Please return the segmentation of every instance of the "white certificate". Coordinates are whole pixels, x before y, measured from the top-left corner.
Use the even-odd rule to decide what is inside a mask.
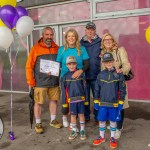
[[[41,59],[40,62],[40,72],[48,74],[46,73],[50,73],[50,75],[59,76],[60,64],[58,62],[47,60]]]

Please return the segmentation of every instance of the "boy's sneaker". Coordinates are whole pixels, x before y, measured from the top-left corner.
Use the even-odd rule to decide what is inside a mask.
[[[121,135],[121,130],[117,129],[116,128],[115,137],[113,138],[118,139],[119,139]]]
[[[114,149],[117,148],[117,143],[115,139],[113,138],[115,137],[111,137],[110,140],[110,148]]]
[[[70,124],[69,129],[71,132],[72,130],[72,126]],[[76,132],[79,133],[79,130],[76,126]]]
[[[78,135],[77,132],[74,131],[73,130],[69,136],[69,140],[74,140],[77,136]]]
[[[44,127],[43,129],[42,123],[36,123],[35,128],[36,133],[41,134],[44,132]]]
[[[57,120],[53,120],[50,124],[50,126],[54,127],[58,129],[62,127],[62,123],[61,125]]]
[[[67,128],[68,126],[69,128],[69,124],[68,120],[63,120],[63,127]]]
[[[93,145],[100,145],[100,144],[105,142],[105,139],[100,136],[101,137],[99,137],[95,140],[93,141]]]
[[[81,140],[85,140],[86,138],[85,132],[86,131],[82,130],[80,132],[80,138]]]

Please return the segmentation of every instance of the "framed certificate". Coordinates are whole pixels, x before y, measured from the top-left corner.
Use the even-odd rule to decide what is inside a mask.
[[[53,61],[41,59],[40,62],[40,72],[48,74],[49,73],[54,76],[59,76],[60,67],[60,63]]]

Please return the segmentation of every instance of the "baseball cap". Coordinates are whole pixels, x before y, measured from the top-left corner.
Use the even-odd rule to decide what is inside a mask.
[[[107,52],[108,53],[104,53],[102,58],[102,62],[113,61],[114,59],[112,54]]]
[[[67,56],[66,63],[66,64],[71,63],[77,63],[76,58],[73,56],[69,56],[68,58]]]
[[[88,22],[86,25],[87,30],[89,28],[91,28],[96,29],[96,25],[92,22]]]

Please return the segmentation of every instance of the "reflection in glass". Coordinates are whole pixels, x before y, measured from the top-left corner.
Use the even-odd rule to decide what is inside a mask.
[[[4,50],[0,49],[0,90],[9,90],[10,92],[10,73],[11,69],[10,60],[13,65],[12,80],[12,90],[15,91],[28,91],[28,86],[26,82],[25,71],[25,67],[27,56],[27,40],[26,38],[20,39],[16,33],[17,32],[13,32],[15,42],[13,42],[9,50]],[[9,57],[10,51],[11,49],[11,58]],[[16,55],[17,51],[18,51],[17,57]],[[15,57],[15,55],[16,56],[16,60]]]
[[[98,13],[113,12],[118,11],[131,10],[145,8],[149,8],[150,6],[150,4],[149,0],[117,0],[113,1],[114,0],[107,2],[97,2],[96,5],[96,12]]]
[[[28,11],[29,16],[33,19],[35,25],[40,24],[45,24],[58,23],[63,22],[74,21],[88,19],[90,18],[90,3],[88,2],[77,2],[73,3],[65,4],[51,6],[47,7],[32,9]],[[82,6],[84,7],[81,7]]]

